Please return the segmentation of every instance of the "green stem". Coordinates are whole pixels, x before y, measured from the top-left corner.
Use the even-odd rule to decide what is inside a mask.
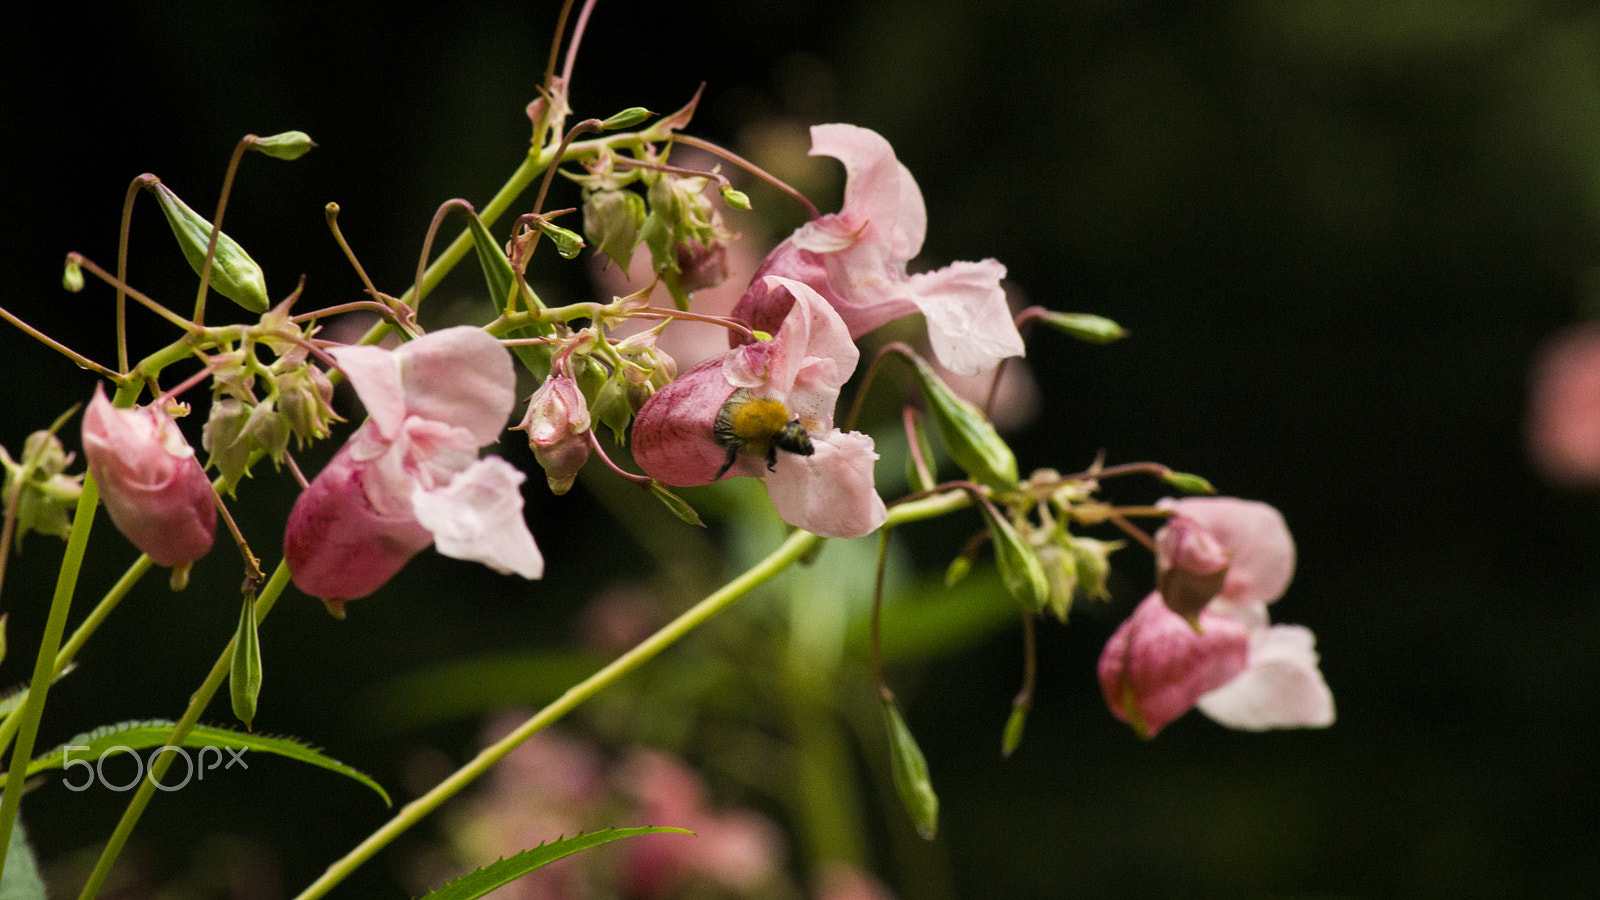
[[[102,598],[90,614],[74,631],[71,637],[55,656],[52,679],[59,677],[87,641],[133,587],[149,570],[153,564],[148,556],[141,554],[120,579]],[[0,723],[0,755],[9,746],[20,725],[20,709]]]
[[[389,821],[328,868],[323,875],[296,896],[295,900],[311,900],[325,895],[388,844],[479,777],[519,745],[558,720],[591,697],[643,665],[703,623],[796,562],[811,555],[824,539],[798,530],[765,559],[708,596],[617,659],[567,691],[499,741],[483,749],[478,755],[424,794],[407,804]],[[972,500],[959,491],[902,504],[890,510],[887,527],[941,515],[968,506]]]
[[[18,810],[24,781],[38,731],[47,694],[55,675],[55,663],[98,502],[95,480],[86,472],[80,497],[36,661],[28,697],[20,711],[16,743],[0,804],[0,847],[8,846]],[[0,875],[4,870],[5,860],[0,857]]]
[[[102,852],[80,895],[80,900],[90,900],[95,897],[107,878],[114,863],[175,756],[158,750],[154,754],[145,779],[135,794]],[[202,685],[191,698],[191,702],[167,739],[165,746],[179,748],[192,731],[204,711],[228,676],[233,652],[234,638],[230,638]],[[270,579],[258,596],[255,614],[258,625],[268,614],[288,583],[290,575],[286,562],[280,562]]]

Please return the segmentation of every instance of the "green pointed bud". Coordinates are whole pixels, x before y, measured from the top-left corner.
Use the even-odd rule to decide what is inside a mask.
[[[747,194],[729,186],[722,186],[721,195],[724,201],[729,207],[740,210],[751,210],[751,203]]]
[[[202,431],[202,446],[210,455],[205,467],[214,468],[223,476],[228,493],[233,497],[237,485],[248,472],[251,444],[241,439],[253,410],[237,399],[228,397],[213,401],[207,422]]]
[[[256,714],[258,697],[262,684],[262,665],[255,611],[255,592],[246,591],[234,641],[230,670],[230,696],[234,715],[249,729]]]
[[[1069,536],[1067,544],[1075,564],[1077,586],[1087,597],[1097,600],[1110,600],[1111,596],[1107,583],[1110,572],[1109,555],[1125,546],[1125,541],[1105,541],[1085,537]]]
[[[584,232],[595,247],[627,272],[634,249],[639,243],[641,229],[647,214],[644,198],[632,190],[598,190],[590,193],[585,199],[583,208]]]
[[[678,518],[688,524],[701,527],[705,526],[697,511],[689,504],[671,492],[660,482],[652,479],[649,488],[652,494]]]
[[[218,235],[209,284],[218,293],[253,313],[265,313],[271,305],[262,270],[237,242],[224,233]],[[154,192],[185,257],[197,275],[202,271],[212,230],[209,222],[185,204],[163,184],[157,182],[148,187]]]
[[[591,408],[591,416],[611,429],[619,446],[624,442],[625,433],[634,413],[625,379],[614,377],[607,380],[598,392]]]
[[[947,588],[954,587],[967,577],[971,570],[973,564],[971,559],[965,556],[959,556],[951,560],[947,567],[944,577],[944,583]]]
[[[1116,341],[1127,336],[1127,331],[1115,322],[1107,318],[1091,314],[1048,312],[1040,318],[1045,324],[1082,341],[1099,344],[1104,344]]]
[[[1078,585],[1078,570],[1076,558],[1057,544],[1048,542],[1035,548],[1036,554],[1045,573],[1049,586],[1047,608],[1060,622],[1065,623],[1070,612],[1072,601]]]
[[[939,800],[932,786],[925,757],[892,699],[885,697],[882,702],[889,744],[891,771],[895,788],[918,834],[926,840],[931,840],[936,836]]]
[[[289,131],[265,137],[257,137],[249,144],[252,149],[274,158],[285,160],[296,160],[317,145],[306,133],[298,131]]]
[[[63,288],[68,292],[75,293],[81,292],[85,285],[85,280],[81,266],[74,260],[69,260],[65,266],[62,281]]]
[[[553,241],[560,256],[565,259],[571,259],[576,257],[586,245],[582,237],[578,233],[545,221],[539,221],[539,229]]]
[[[1050,583],[1038,556],[1020,536],[1011,523],[996,512],[990,504],[982,502],[977,505],[982,512],[989,530],[995,554],[997,567],[1007,591],[1030,613],[1040,612],[1047,608],[1050,598]]]
[[[979,409],[958,396],[948,387],[928,363],[918,356],[910,355],[917,381],[928,404],[928,409],[951,456],[972,480],[1001,491],[1011,490],[1018,484],[1018,467],[1012,451]]]
[[[646,108],[640,107],[632,107],[623,110],[602,121],[600,125],[601,129],[607,131],[612,131],[630,128],[643,122],[655,114]]]
[[[1014,705],[1003,730],[1002,741],[1002,756],[1009,758],[1019,746],[1024,734],[1029,708],[1026,704],[1019,703]]]
[[[1215,494],[1216,490],[1207,479],[1197,475],[1169,470],[1161,477],[1166,483],[1186,493],[1193,494]]]

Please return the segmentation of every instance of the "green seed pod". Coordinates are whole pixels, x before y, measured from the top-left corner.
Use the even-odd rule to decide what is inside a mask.
[[[935,422],[951,456],[971,479],[1000,491],[1010,490],[1018,484],[1018,467],[1012,451],[979,409],[953,393],[928,363],[919,357],[911,354],[916,379],[928,404],[928,410]]]
[[[252,149],[274,158],[286,160],[295,160],[317,145],[306,133],[298,131],[289,131],[265,137],[257,137],[250,143]]]
[[[1037,555],[1020,536],[1010,522],[996,513],[988,503],[979,503],[978,507],[983,514],[993,543],[997,567],[1007,591],[1030,613],[1042,612],[1050,602],[1050,581]]]
[[[600,124],[601,130],[610,131],[626,129],[639,124],[655,114],[646,108],[640,107],[630,107],[604,120]]]
[[[932,786],[925,757],[892,699],[884,698],[883,708],[889,742],[891,770],[897,792],[918,834],[925,839],[931,840],[936,836],[939,800]]]
[[[1041,321],[1053,328],[1085,342],[1100,344],[1110,343],[1127,336],[1127,331],[1111,319],[1091,314],[1050,312],[1041,317]]]
[[[255,717],[263,676],[261,657],[255,611],[255,593],[249,590],[245,595],[233,647],[229,678],[232,709],[236,717],[249,728]]]
[[[259,314],[267,311],[270,304],[262,270],[237,242],[223,233],[218,235],[209,284],[218,293],[251,312]],[[210,222],[190,208],[163,184],[156,182],[148,188],[154,192],[185,257],[197,275],[202,271],[212,230]]]

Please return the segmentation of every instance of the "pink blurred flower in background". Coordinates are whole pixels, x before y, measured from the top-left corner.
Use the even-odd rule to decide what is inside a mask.
[[[1532,364],[1527,420],[1527,444],[1530,457],[1537,470],[1551,481],[1574,486],[1600,484],[1600,324],[1585,324],[1552,337],[1538,353]]]
[[[1280,598],[1292,578],[1295,561],[1294,544],[1279,511],[1266,504],[1221,496],[1160,501],[1159,506],[1173,511],[1173,520],[1157,534],[1159,584],[1187,583],[1182,599],[1164,600],[1161,588],[1148,595],[1108,641],[1099,663],[1099,676],[1106,701],[1114,714],[1144,736],[1150,738],[1193,706],[1226,727],[1248,730],[1329,726],[1334,720],[1333,698],[1319,670],[1313,634],[1302,626],[1270,625],[1266,606]],[[1207,580],[1217,591],[1188,617],[1179,611],[1194,608],[1196,578]],[[1175,577],[1169,567],[1175,562],[1199,569]]]
[[[731,475],[762,478],[782,519],[824,537],[857,537],[874,531],[888,515],[872,481],[876,455],[871,437],[834,428],[833,415],[840,389],[854,371],[860,355],[837,313],[809,286],[786,278],[768,277],[767,289],[790,295],[792,308],[771,340],[737,346],[695,367],[656,392],[642,407],[633,425],[631,444],[635,459],[646,474],[674,486],[704,485]],[[744,453],[718,436],[720,422],[737,413],[737,403],[778,403],[782,420],[797,419],[809,439],[810,455],[771,449],[772,438]]]
[[[769,255],[733,313],[761,331],[774,331],[787,313],[787,298],[771,295],[762,275],[779,275],[809,284],[838,311],[855,338],[895,319],[920,311],[926,319],[930,343],[939,362],[958,374],[974,375],[994,367],[1000,359],[1025,353],[1000,284],[1006,268],[994,259],[954,263],[934,271],[908,275],[905,265],[919,254],[926,233],[927,213],[919,187],[886,140],[873,131],[844,123],[812,126],[812,155],[831,155],[845,164],[848,180],[841,210],[802,225]]]
[[[365,345],[330,349],[367,409],[369,417],[295,502],[285,535],[285,555],[296,585],[339,613],[345,601],[369,595],[389,580],[413,556],[432,543],[444,555],[481,562],[500,572],[539,578],[544,562],[522,516],[521,473],[499,457],[477,458],[477,449],[498,439],[516,399],[512,357],[496,339],[477,327],[464,326],[437,331],[390,350]]]
[[[114,525],[140,550],[161,566],[177,566],[193,562],[206,554],[212,546],[216,520],[216,497],[210,482],[173,418],[157,405],[128,409],[114,407],[98,383],[82,422],[82,439],[87,464]]]

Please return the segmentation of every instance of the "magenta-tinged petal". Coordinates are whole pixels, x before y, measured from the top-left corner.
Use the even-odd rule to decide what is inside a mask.
[[[347,443],[298,498],[290,514],[285,536],[285,558],[296,586],[309,595],[334,603],[367,596],[377,590],[399,571],[410,558],[433,542],[433,535],[410,516],[384,516],[372,508],[363,482],[371,469],[354,458]]]
[[[1005,267],[992,258],[977,262],[957,262],[935,271],[911,276],[907,282],[912,298],[925,317],[931,346],[939,362],[958,374],[971,376],[992,369],[1004,358],[1024,355],[1025,348],[1015,325],[1000,281],[1005,277]]]
[[[1302,626],[1276,625],[1252,634],[1248,668],[1226,684],[1202,696],[1196,704],[1204,714],[1226,727],[1256,731],[1281,728],[1326,727],[1333,723],[1335,714],[1333,697],[1319,669],[1314,635]]]
[[[822,537],[853,538],[874,532],[887,518],[886,508],[874,485],[874,464],[877,458],[872,439],[864,434],[834,430],[811,436],[814,453],[809,457],[782,455],[773,471],[766,474],[765,481],[777,512],[788,523]]]
[[[82,438],[87,464],[113,523],[136,547],[159,565],[174,566],[195,561],[208,552],[213,543],[216,515],[214,490],[173,419],[159,408],[120,409],[113,406],[98,384],[83,419]]]
[[[1200,617],[1202,632],[1197,634],[1187,621],[1168,609],[1157,592],[1151,592],[1113,634],[1103,650],[1098,667],[1103,694],[1113,714],[1134,727],[1142,736],[1152,737],[1196,704],[1200,697],[1230,681],[1248,666],[1250,633],[1245,626],[1229,618],[1202,611]]]
[[[784,396],[792,411],[819,424],[807,426],[828,428],[839,391],[855,370],[860,353],[838,313],[814,290],[804,283],[770,276],[769,285],[787,290],[795,299],[795,304],[774,339],[767,390],[772,394]]]
[[[713,439],[713,428],[718,414],[735,389],[723,375],[724,358],[714,358],[700,364],[658,390],[641,408],[633,423],[630,442],[634,459],[644,472],[664,483],[675,486],[691,486],[711,483],[726,460],[727,452]],[[749,460],[741,458],[730,471],[731,476],[759,474],[756,470],[745,471]]]
[[[1199,523],[1185,516],[1175,515],[1155,535],[1157,563],[1157,588],[1169,609],[1188,620],[1194,620],[1198,614],[1225,586],[1230,557],[1218,541]]]
[[[1179,499],[1163,499],[1157,505],[1198,522],[1214,537],[1231,560],[1226,582],[1217,599],[1237,604],[1270,603],[1281,597],[1292,579],[1295,566],[1295,547],[1282,515],[1269,504],[1228,497],[1190,497]]]
[[[858,224],[865,223],[878,232],[891,257],[903,263],[920,253],[926,230],[926,209],[920,190],[910,172],[898,161],[889,142],[871,130],[848,124],[826,124],[811,127],[812,155],[828,155],[840,160],[846,167],[847,183],[841,215]]]
[[[523,500],[519,488],[526,477],[512,465],[499,457],[487,457],[474,463],[441,488],[426,490],[419,486],[412,494],[412,504],[418,523],[430,532],[438,552],[453,558],[480,562],[503,574],[515,573],[532,580],[542,577],[544,562],[523,517]]]
[[[516,401],[515,369],[511,354],[492,336],[475,326],[459,326],[431,332],[394,350],[404,386],[407,413],[470,430],[480,447],[495,442],[503,431]]]

